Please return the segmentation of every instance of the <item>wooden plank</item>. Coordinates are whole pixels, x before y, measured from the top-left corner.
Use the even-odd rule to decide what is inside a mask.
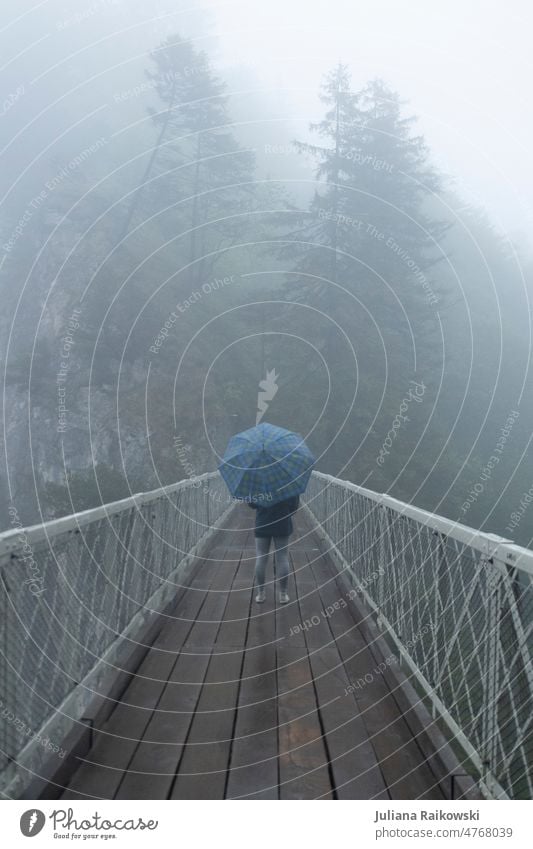
[[[238,571],[232,583],[231,591],[216,639],[214,651],[218,652],[220,645],[223,651],[233,647],[244,651],[249,618],[253,579],[255,548],[253,544],[253,533],[249,526],[250,518],[246,513],[243,505],[240,509],[240,520],[242,524],[248,523],[239,554],[240,559]]]
[[[251,598],[250,565],[246,558],[241,556],[239,568],[233,582],[212,652],[207,674],[187,740],[184,753],[179,765],[178,774],[170,795],[171,799],[224,799],[225,793],[241,677]]]
[[[162,630],[154,645],[148,652],[135,676],[103,728],[94,730],[93,745],[60,798],[97,798],[110,799],[114,797],[126,768],[149,722],[153,711],[157,705],[176,660],[175,649],[183,643],[192,627],[195,614],[200,610],[206,595],[206,591],[216,572],[214,565],[201,561],[191,584],[202,592],[188,593],[180,599],[173,618],[167,618]]]
[[[331,581],[332,574],[327,564],[313,552],[308,550],[305,555],[307,559],[307,571],[303,568],[297,573],[300,610],[304,637],[309,650],[309,658],[319,705],[320,720],[325,733],[326,746],[337,798],[341,799],[374,798],[389,798],[384,779],[366,729],[353,696],[348,692],[349,682],[329,623],[347,603],[343,596],[343,591],[336,581]],[[360,646],[365,644],[360,637]]]
[[[210,649],[201,648],[213,643],[226,605],[230,587],[237,569],[237,560],[231,555],[230,566],[222,562],[217,570],[199,614],[179,655],[168,682],[124,776],[115,798],[126,799],[151,798],[166,799],[171,789],[200,694],[210,658]]]
[[[309,556],[306,552],[301,554],[302,564],[296,572],[299,614],[306,644],[310,651],[314,648],[335,648],[335,642],[328,623],[328,618],[325,614],[323,601],[319,586],[320,579],[314,572],[309,561]],[[317,564],[317,570],[319,573],[321,564]]]
[[[95,729],[93,736],[93,745],[62,794],[61,799],[87,798],[104,799],[113,799],[125,770],[138,744],[163,691],[166,680],[175,662],[175,656],[160,654],[156,656],[149,653],[123,696],[128,703],[119,704],[101,730]]]
[[[217,654],[211,657],[207,674],[193,720],[176,780],[170,795],[170,799],[224,799],[227,776],[242,667],[242,652],[234,651],[228,655]]]
[[[348,681],[342,662],[336,649],[314,649],[310,655],[310,662],[317,695],[322,726],[324,730],[330,766],[334,781],[336,798],[341,799],[386,799],[390,798],[374,749],[369,739],[365,725],[352,694],[347,693]]]
[[[266,586],[266,601],[260,605],[255,602],[256,589],[254,586],[252,603],[250,609],[246,648],[248,650],[253,647],[274,644],[276,637],[276,596],[272,584]],[[271,571],[272,567],[270,562],[269,567],[270,571],[270,579],[272,579],[272,575]]]
[[[336,574],[328,561],[308,553],[309,567],[317,586],[320,602],[310,627],[305,633],[309,648],[309,655],[319,701],[320,716],[324,728],[337,797],[341,799],[390,799],[378,759],[356,701],[349,689],[350,683],[336,644],[332,621],[341,617],[344,629],[349,635],[354,653],[365,652],[367,664],[370,658],[366,643],[359,632],[349,610],[345,592],[334,579]],[[305,608],[309,601],[301,600],[302,619],[308,619],[312,611]]]
[[[248,623],[239,697],[226,791],[226,798],[278,799],[278,765],[276,656],[275,645],[276,634],[275,625],[275,597],[271,588],[265,603],[258,606],[253,598],[249,610]]]
[[[237,542],[238,546],[253,540],[248,529],[241,529],[243,516],[237,516],[235,511],[226,528],[216,536],[213,547],[193,571],[191,585],[180,600],[180,604],[173,618],[167,617],[160,634],[123,698],[123,704],[118,705],[103,730],[95,732],[96,742],[88,756],[94,763],[85,762],[65,792],[65,798],[113,798],[126,768],[148,725],[151,715],[159,701],[176,660],[176,654],[192,632],[213,578],[227,580],[220,566],[222,540]],[[196,628],[194,639],[196,643],[212,639],[213,624],[203,622],[201,635]],[[237,622],[228,623],[233,630],[235,638],[241,637],[241,648],[247,624],[247,615]],[[226,561],[232,560],[235,566],[240,560],[240,550],[227,552]],[[213,618],[213,611],[206,608],[201,618]]]
[[[250,577],[245,574],[245,570],[241,566],[233,583],[232,588],[220,626],[215,643],[214,652],[235,649],[244,650],[249,619],[252,588]]]
[[[226,794],[227,798],[278,799],[278,762],[276,654],[272,641],[247,648],[244,662]],[[274,618],[271,611],[272,623]]]
[[[207,556],[200,561],[186,587],[185,592],[180,598],[174,614],[165,618],[165,624],[152,647],[153,651],[170,651],[174,653],[178,652],[187,638],[197,618],[202,605],[214,580],[220,574],[221,563],[229,563],[233,556],[218,545],[208,551]]]
[[[384,677],[379,670],[379,662],[386,662],[387,658],[378,659],[371,651],[361,632],[361,622],[357,622],[354,605],[350,603],[346,608],[340,607],[328,620],[340,655],[343,661],[356,703],[374,749],[390,795],[391,799],[443,799],[442,795],[419,747],[414,739],[388,686]],[[346,591],[339,582],[338,590],[334,581],[322,581],[321,592],[326,606]],[[312,568],[316,577],[317,565],[313,564]],[[365,680],[365,675],[370,676],[370,680]],[[328,569],[335,568],[330,563]]]
[[[183,747],[196,705],[208,664],[209,656],[180,655],[165,689],[130,763],[124,774],[119,788],[115,796],[116,799],[166,799],[172,785]]]
[[[305,657],[307,652],[297,595],[295,572],[305,555],[301,555],[299,551],[291,546],[290,553],[291,567],[288,588],[290,602],[285,605],[278,605],[276,609],[276,638],[277,644],[294,650],[299,649],[301,657]]]
[[[308,659],[302,657],[298,649],[278,648],[278,698],[280,799],[302,799],[333,798],[327,755],[321,729],[312,677]]]

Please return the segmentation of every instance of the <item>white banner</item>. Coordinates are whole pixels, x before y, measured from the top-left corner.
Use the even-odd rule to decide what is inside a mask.
[[[294,845],[301,847],[327,846],[331,849],[374,846],[430,847],[452,845],[491,847],[529,847],[533,844],[529,819],[533,813],[532,802],[510,801],[455,802],[447,803],[349,801],[337,803],[333,809],[325,802],[282,802],[238,801],[234,802],[204,801],[40,801],[5,801],[2,807],[2,842],[4,846],[58,846],[67,841],[87,845],[178,847],[185,844],[201,847],[230,846],[234,849],[269,849]]]

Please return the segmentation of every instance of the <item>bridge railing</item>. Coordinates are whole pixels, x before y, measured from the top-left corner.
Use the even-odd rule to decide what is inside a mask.
[[[16,797],[33,772],[38,773],[47,757],[62,758],[61,741],[72,725],[83,717],[86,706],[98,691],[106,673],[118,671],[117,652],[124,639],[135,640],[137,634],[177,591],[183,570],[233,504],[218,473],[212,473],[53,521],[0,534],[0,786]]]
[[[443,720],[466,754],[485,794],[498,798],[533,798],[533,552],[492,534],[483,533],[348,482],[315,472],[312,476],[304,500],[343,567],[349,571],[352,580],[408,668],[422,698],[430,704],[433,716]]]

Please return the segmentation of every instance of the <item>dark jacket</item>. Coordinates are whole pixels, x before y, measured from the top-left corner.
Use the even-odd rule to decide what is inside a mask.
[[[250,503],[251,508],[256,510],[255,537],[287,537],[291,535],[293,531],[293,526],[291,515],[299,508],[299,496],[294,496],[270,506],[266,506],[262,504]]]

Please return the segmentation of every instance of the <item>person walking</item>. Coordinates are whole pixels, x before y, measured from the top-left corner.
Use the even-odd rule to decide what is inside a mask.
[[[289,539],[293,531],[292,516],[299,507],[299,496],[296,495],[270,506],[251,502],[249,506],[256,511],[255,531],[254,531],[256,547],[255,582],[257,589],[255,600],[259,604],[264,602],[266,597],[265,586],[266,569],[271,542],[273,541],[273,549],[275,554],[276,570],[279,587],[279,604],[285,604],[289,602],[288,588],[289,564]]]
[[[289,601],[288,584],[289,563],[288,558],[289,538],[293,531],[291,517],[299,507],[299,496],[305,492],[316,460],[300,434],[266,422],[261,422],[256,426],[231,436],[218,469],[231,495],[236,499],[243,500],[256,511],[255,533],[256,547],[255,579],[257,588],[256,603],[265,602],[265,574],[271,540],[274,544],[277,578],[279,582],[279,602],[284,605]]]

